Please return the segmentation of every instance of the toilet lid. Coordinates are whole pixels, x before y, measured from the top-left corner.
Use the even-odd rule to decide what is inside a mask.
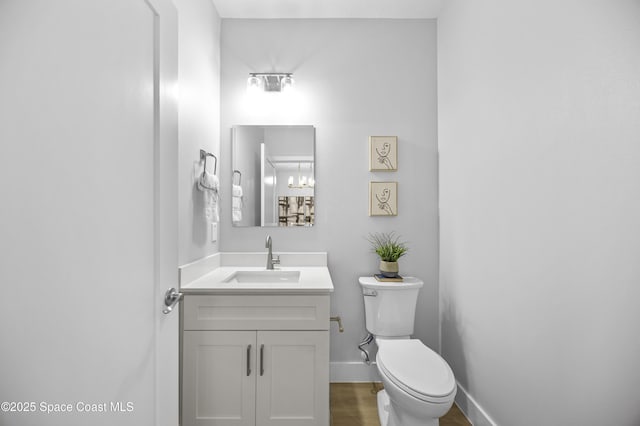
[[[388,378],[401,388],[417,398],[429,401],[443,399],[451,395],[456,389],[455,379],[452,370],[443,358],[425,345],[420,340],[413,339],[409,340],[394,340],[386,341],[379,349],[377,357],[378,363]]]
[[[391,282],[379,281],[375,278],[371,276],[365,276],[363,277],[359,277],[359,282],[362,287],[366,288],[382,290],[383,289],[400,289],[419,288],[423,287],[424,283],[423,281],[415,277],[405,276],[401,282]]]

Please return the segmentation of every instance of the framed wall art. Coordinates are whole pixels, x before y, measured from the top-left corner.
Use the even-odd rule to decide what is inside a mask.
[[[369,159],[369,171],[397,171],[398,167],[397,142],[397,136],[369,136],[369,143],[370,152]]]
[[[398,212],[397,207],[397,194],[398,182],[369,182],[369,216],[397,216]]]

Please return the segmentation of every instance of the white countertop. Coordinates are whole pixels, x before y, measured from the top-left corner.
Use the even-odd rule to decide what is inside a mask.
[[[224,282],[237,271],[266,271],[266,266],[255,266],[255,262],[237,261],[237,258],[266,260],[266,254],[247,253],[246,257],[239,253],[226,254],[219,253],[194,263],[181,267],[181,281],[180,290],[186,294],[246,294],[250,293],[271,294],[294,294],[327,293],[332,292],[334,288],[330,274],[326,264],[326,254],[309,253],[309,266],[303,266],[305,254],[296,254],[295,261],[287,262],[288,259],[294,259],[290,254],[283,254],[281,258],[283,265],[280,267],[276,266],[275,272],[280,271],[300,271],[300,276],[298,282],[273,282],[269,283],[255,282],[240,283]],[[317,261],[324,256],[325,262]],[[198,270],[196,274],[187,270],[193,271]],[[287,263],[294,264],[288,267]],[[182,282],[185,277],[187,282]]]

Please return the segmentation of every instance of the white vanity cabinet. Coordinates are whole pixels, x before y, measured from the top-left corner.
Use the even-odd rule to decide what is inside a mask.
[[[329,426],[329,294],[313,295],[243,294],[239,295],[186,295],[184,301],[182,408],[182,426]]]

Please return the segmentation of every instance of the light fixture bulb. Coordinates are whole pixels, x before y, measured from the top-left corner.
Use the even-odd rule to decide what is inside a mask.
[[[288,186],[291,187],[293,186],[293,182],[294,180],[293,176],[289,176],[288,181]]]
[[[294,79],[290,76],[292,75],[285,75],[281,80],[281,91],[284,92],[289,92],[293,90],[294,86]]]
[[[250,75],[250,76],[247,81],[247,91],[250,93],[256,93],[261,91],[262,89],[262,78],[259,77],[255,75]]]

